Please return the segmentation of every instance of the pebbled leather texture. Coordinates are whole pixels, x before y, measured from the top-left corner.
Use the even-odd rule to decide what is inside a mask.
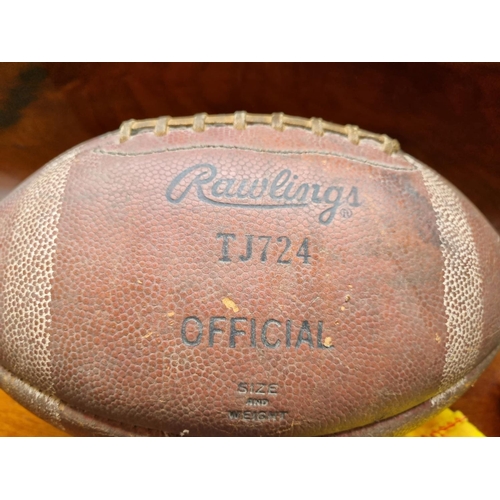
[[[189,127],[169,130],[163,137],[142,130],[121,143],[118,132],[94,139],[54,160],[2,202],[0,210],[0,366],[28,385],[73,410],[121,428],[125,434],[139,427],[157,435],[319,435],[344,433],[399,415],[446,392],[480,365],[499,345],[500,242],[497,234],[472,204],[434,171],[400,152],[387,155],[376,141],[365,139],[356,145],[336,133],[319,136],[295,126],[280,131],[264,125],[248,125],[242,131],[230,126],[208,126],[200,133]],[[93,433],[91,422],[80,418],[72,433]],[[49,419],[60,422],[56,403]]]

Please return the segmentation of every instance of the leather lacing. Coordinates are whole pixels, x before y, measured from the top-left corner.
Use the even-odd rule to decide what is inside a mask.
[[[322,136],[326,133],[334,133],[344,136],[353,144],[359,144],[361,139],[371,139],[380,143],[384,152],[390,155],[400,150],[399,142],[384,134],[377,134],[361,129],[354,125],[340,125],[317,118],[309,119],[287,115],[283,113],[274,113],[270,115],[262,114],[252,114],[241,110],[232,114],[210,115],[202,113],[187,117],[179,117],[163,116],[155,119],[135,120],[134,119],[123,122],[119,131],[119,139],[120,143],[126,142],[136,130],[151,129],[155,135],[162,136],[168,133],[171,128],[191,127],[195,132],[202,132],[209,126],[232,126],[238,130],[243,130],[249,125],[270,125],[274,130],[281,131],[288,127],[296,127],[306,129],[318,136]]]

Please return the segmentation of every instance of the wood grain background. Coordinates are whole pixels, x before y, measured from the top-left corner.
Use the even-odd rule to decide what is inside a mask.
[[[237,110],[260,113],[282,111],[288,114],[307,117],[316,116],[342,124],[349,123],[397,138],[403,149],[431,166],[447,178],[471,199],[500,233],[500,64],[368,64],[270,63],[248,63],[78,64],[21,64],[0,64],[0,197],[53,157],[84,140],[117,128],[123,120],[147,118],[163,115],[184,116],[204,111],[210,113],[231,113]],[[474,385],[453,407],[464,412],[481,431],[490,436],[500,436],[500,356]],[[56,436],[65,435],[25,410],[0,390],[0,436]]]

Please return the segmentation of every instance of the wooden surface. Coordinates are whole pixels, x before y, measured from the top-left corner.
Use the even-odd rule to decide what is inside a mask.
[[[48,437],[69,436],[65,433],[42,420],[27,410],[15,401],[8,395],[4,391],[0,390],[0,436],[12,436],[35,437],[41,436]]]
[[[500,64],[324,64],[308,63],[260,64],[242,63],[220,64],[195,63],[141,64],[23,64],[0,64],[0,198],[47,161],[84,140],[117,128],[125,119],[140,119],[164,115],[183,116],[204,111],[210,113],[229,113],[239,110],[263,113],[282,111],[288,114],[307,117],[316,116],[341,124],[349,123],[397,138],[405,151],[428,164],[447,178],[471,199],[500,233]],[[480,379],[453,407],[465,413],[481,431],[490,436],[500,436],[500,357],[497,358]],[[27,412],[0,390],[0,436],[65,435]]]

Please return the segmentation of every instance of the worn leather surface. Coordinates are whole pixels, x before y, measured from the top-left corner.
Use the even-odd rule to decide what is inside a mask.
[[[198,111],[227,112],[239,109],[270,112],[280,109],[292,114],[323,117],[342,123],[355,123],[369,129],[388,133],[401,141],[405,150],[426,161],[461,188],[498,228],[499,201],[495,140],[498,130],[496,115],[498,111],[498,65],[318,65],[314,64],[256,65],[243,64],[219,65],[119,65],[3,65],[0,92],[2,107],[0,169],[15,183],[61,152],[83,140],[117,127],[122,120],[131,117],[144,118],[161,114],[188,115]],[[488,435],[498,435],[498,400],[498,358],[475,386],[456,404]]]
[[[2,213],[1,281],[2,323],[0,365],[28,384],[80,412],[121,423],[177,435],[188,429],[190,435],[318,435],[342,432],[394,416],[429,399],[464,377],[499,344],[499,316],[491,298],[500,288],[499,275],[488,271],[500,261],[499,237],[468,200],[442,180],[432,187],[437,174],[401,154],[387,155],[371,140],[356,145],[336,134],[315,135],[298,127],[277,131],[268,126],[252,125],[243,130],[213,125],[200,133],[189,128],[171,131],[162,138],[145,131],[120,144],[116,133],[94,140],[54,161],[4,201]],[[457,211],[439,213],[450,197]],[[457,314],[461,323],[458,329],[449,324]],[[443,246],[457,246],[449,258]],[[460,268],[462,259],[470,260],[470,269]],[[443,201],[430,199],[434,188]],[[469,272],[480,274],[480,284]]]

